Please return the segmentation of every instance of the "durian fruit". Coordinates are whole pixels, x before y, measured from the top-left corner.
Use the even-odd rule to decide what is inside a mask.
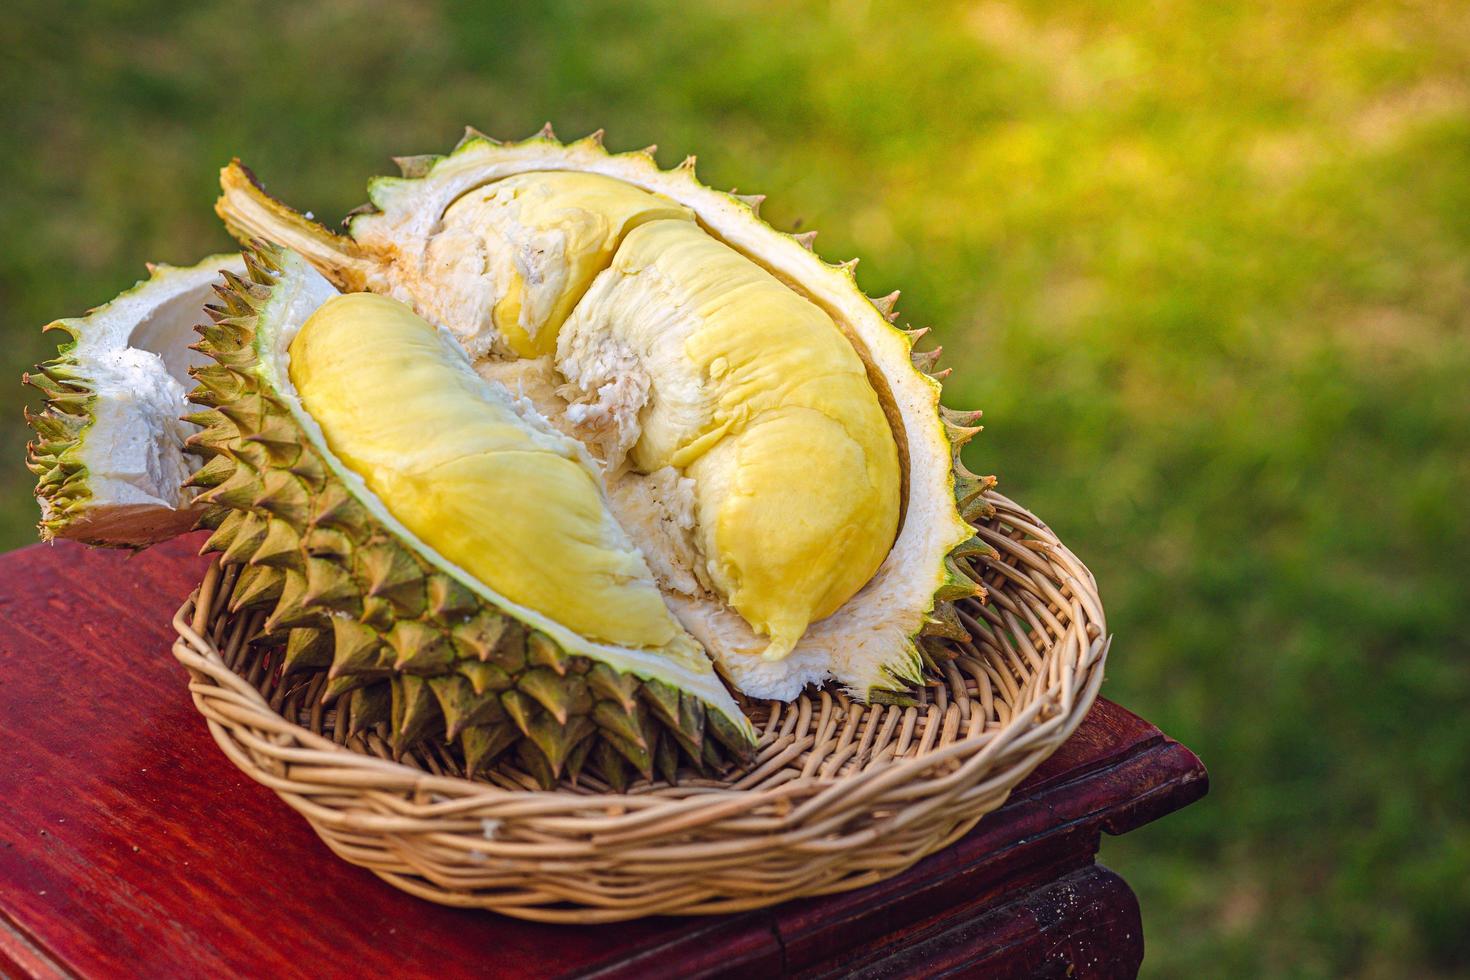
[[[374,179],[367,204],[336,234],[269,197],[238,161],[224,169],[217,211],[238,238],[276,241],[299,252],[340,289],[392,296],[457,338],[483,376],[500,381],[598,457],[613,514],[642,551],[671,609],[741,692],[789,700],[806,685],[834,679],[860,700],[904,701],[927,661],[966,634],[952,603],[983,593],[970,560],[987,551],[967,521],[984,516],[987,481],[967,471],[958,457],[979,416],[941,408],[937,353],[912,350],[921,332],[893,326],[896,295],[870,300],[855,285],[854,263],[827,264],[811,251],[811,235],[781,234],[757,216],[761,198],[717,191],[697,182],[693,159],[661,171],[649,151],[609,155],[598,134],[564,145],[548,130],[520,143],[500,143],[471,130],[451,155],[399,159],[403,177]]]
[[[749,756],[755,734],[696,641],[672,618],[644,561],[607,509],[599,473],[582,445],[553,429],[529,404],[476,374],[459,344],[394,300],[367,294],[343,295],[289,250],[247,252],[248,277],[228,276],[197,347],[215,363],[194,369],[197,431],[188,444],[207,460],[191,479],[215,529],[205,548],[242,567],[231,598],[232,609],[264,611],[262,641],[282,644],[282,671],[328,668],[327,694],[350,713],[352,730],[385,723],[398,751],[438,737],[460,744],[469,775],[506,752],[545,787],[590,765],[613,787],[625,786],[629,770],[672,779],[681,759],[702,769]]]
[[[240,255],[215,255],[189,267],[149,265],[149,278],[82,317],[57,320],[44,329],[63,331],[71,337],[54,357],[23,378],[45,395],[44,409],[25,415],[36,435],[28,447],[28,465],[38,478],[36,492],[41,508],[40,533],[44,539],[69,538],[95,545],[140,548],[191,529],[200,515],[183,485],[193,467],[183,451],[189,428],[179,419],[187,410],[188,368],[200,359],[187,347],[222,270],[243,271]]]

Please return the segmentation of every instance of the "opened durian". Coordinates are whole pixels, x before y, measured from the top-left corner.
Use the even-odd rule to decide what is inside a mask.
[[[583,446],[559,433],[503,387],[479,377],[457,343],[395,300],[366,294],[342,295],[293,253],[270,249],[248,254],[249,280],[230,275],[198,347],[217,363],[196,369],[195,401],[209,407],[189,418],[200,429],[188,443],[209,461],[191,478],[217,527],[205,547],[245,566],[232,592],[232,609],[268,609],[263,632],[284,642],[283,671],[329,666],[328,698],[347,696],[354,730],[385,721],[399,750],[430,735],[460,742],[469,774],[509,749],[544,786],[590,762],[614,787],[625,784],[625,766],[673,779],[681,749],[695,766],[723,763],[722,748],[742,759],[753,747],[753,731],[703,652],[664,605],[643,558],[609,514],[595,466]]]
[[[985,481],[962,468],[957,450],[974,432],[975,415],[941,409],[933,353],[914,354],[914,336],[891,325],[893,296],[873,302],[857,289],[850,264],[828,265],[809,251],[810,240],[779,233],[758,218],[758,201],[708,189],[695,179],[692,161],[663,172],[648,152],[609,155],[597,136],[564,145],[547,131],[527,141],[504,145],[472,131],[449,156],[402,158],[403,178],[377,178],[343,234],[335,234],[268,196],[238,162],[224,169],[217,211],[241,240],[267,239],[296,249],[339,288],[394,297],[457,338],[483,376],[502,383],[593,453],[602,469],[611,511],[644,555],[668,605],[741,692],[789,701],[807,685],[835,680],[859,699],[900,700],[921,678],[925,637],[964,639],[952,602],[981,593],[968,559],[986,551],[965,519],[980,516]]]
[[[860,700],[903,701],[947,642],[967,637],[952,603],[982,593],[970,559],[987,551],[967,522],[983,515],[986,481],[964,470],[958,454],[978,415],[941,408],[935,352],[913,353],[918,335],[893,327],[895,295],[871,301],[857,289],[850,264],[830,265],[756,216],[759,202],[699,185],[690,162],[662,172],[647,151],[610,156],[596,136],[564,146],[547,131],[525,142],[503,145],[472,131],[450,156],[400,159],[404,177],[374,180],[368,205],[337,235],[269,197],[237,162],[223,170],[218,213],[247,245],[248,276],[232,266],[196,350],[214,362],[202,365],[171,335],[160,353],[198,379],[191,437],[158,423],[133,429],[159,458],[203,457],[189,484],[157,497],[214,531],[206,546],[239,570],[232,606],[262,611],[261,642],[280,644],[282,670],[323,669],[354,730],[385,724],[400,751],[427,737],[458,742],[471,773],[507,753],[544,785],[589,767],[620,787],[631,770],[672,778],[681,761],[705,768],[749,756],[755,734],[720,678],[747,696],[791,700],[808,685],[835,681]],[[66,368],[46,374],[52,406],[37,418],[39,462],[65,456],[73,407],[101,372]],[[108,471],[105,453],[50,480],[81,500]],[[113,534],[110,543],[141,546],[183,529],[181,520]]]
[[[138,548],[170,538],[191,529],[200,517],[184,484],[194,463],[183,452],[189,429],[180,417],[187,411],[188,369],[203,359],[188,348],[222,270],[243,271],[241,256],[217,255],[190,267],[151,265],[149,278],[83,317],[57,320],[44,329],[65,331],[71,338],[54,357],[23,379],[46,395],[44,409],[27,417],[36,435],[28,447],[28,465],[38,478],[36,490],[42,513],[39,528],[43,539],[71,538],[95,545]]]

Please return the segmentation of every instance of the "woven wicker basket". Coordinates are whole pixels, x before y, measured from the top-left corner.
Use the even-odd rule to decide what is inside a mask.
[[[334,852],[406,891],[443,904],[483,908],[536,921],[594,923],[655,914],[721,914],[860,887],[902,871],[967,832],[1070,734],[1087,712],[1101,683],[1109,641],[1093,576],[1039,520],[1000,494],[990,493],[996,515],[976,528],[1001,556],[984,564],[989,602],[963,607],[961,617],[973,637],[923,690],[918,707],[866,706],[825,690],[792,703],[749,702],[746,709],[762,735],[756,765],[722,780],[683,777],[677,785],[638,783],[619,796],[585,774],[578,785],[540,792],[525,774],[503,767],[487,777],[465,781],[450,753],[423,753],[396,762],[378,734],[345,738],[346,721],[319,703],[325,674],[278,683],[270,654],[243,641],[256,631],[255,615],[230,615],[225,608],[235,572],[215,565],[175,618],[175,656],[190,670],[192,696],[220,747],[247,775],[271,788],[307,819]]]

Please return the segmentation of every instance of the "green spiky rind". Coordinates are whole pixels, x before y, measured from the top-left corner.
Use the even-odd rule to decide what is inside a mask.
[[[37,478],[35,493],[43,512],[37,529],[44,540],[50,541],[63,532],[87,506],[92,495],[87,482],[87,470],[79,452],[83,436],[94,420],[94,394],[74,357],[76,329],[70,321],[57,321],[44,329],[65,329],[74,339],[60,347],[56,356],[23,375],[22,381],[41,392],[45,401],[42,410],[34,413],[26,408],[24,417],[35,435],[27,446],[27,466]]]
[[[948,548],[931,570],[933,589],[921,608],[913,609],[913,631],[877,672],[879,676],[863,689],[848,689],[853,696],[878,701],[901,699],[922,679],[926,639],[969,639],[951,608],[955,602],[985,598],[979,575],[970,562],[978,557],[994,555],[983,544],[977,548],[972,525],[994,515],[984,493],[995,485],[995,478],[970,472],[960,456],[963,448],[979,431],[979,412],[958,412],[940,404],[943,382],[951,371],[937,368],[941,350],[919,351],[914,348],[928,329],[908,330],[896,326],[898,291],[874,298],[863,293],[856,280],[857,259],[827,263],[814,253],[815,230],[788,235],[759,217],[764,196],[721,191],[698,182],[693,155],[668,170],[659,169],[652,147],[613,155],[604,148],[601,130],[569,143],[560,142],[549,123],[533,136],[521,141],[498,141],[469,126],[450,154],[396,158],[402,175],[376,177],[368,183],[369,203],[353,211],[344,223],[345,236],[322,230],[331,240],[324,253],[334,258],[352,250],[350,273],[371,290],[388,288],[390,278],[363,269],[376,260],[360,245],[373,237],[378,223],[391,221],[395,203],[419,182],[443,177],[452,183],[455,173],[476,155],[509,157],[526,150],[559,155],[549,164],[539,158],[537,167],[582,169],[609,174],[676,198],[705,217],[705,210],[690,202],[691,195],[735,210],[776,240],[789,240],[807,254],[815,273],[840,280],[840,289],[880,317],[885,332],[907,352],[907,362],[929,391],[933,422],[929,434],[952,462],[946,480],[955,504],[946,529]],[[509,164],[491,179],[499,179],[519,171]],[[342,272],[317,262],[328,277]],[[228,207],[218,208],[229,224]]]
[[[198,385],[189,398],[204,409],[190,417],[202,428],[188,443],[205,461],[192,480],[202,503],[225,513],[204,548],[242,568],[231,601],[232,610],[265,610],[263,639],[284,643],[283,671],[327,668],[330,699],[385,685],[389,693],[388,739],[399,754],[432,737],[458,743],[471,776],[508,753],[544,787],[580,771],[588,760],[609,785],[626,785],[629,766],[647,778],[680,752],[695,769],[747,758],[753,748],[749,733],[728,722],[693,695],[619,672],[586,656],[569,653],[544,633],[528,628],[476,595],[379,523],[325,463],[259,369],[256,325],[281,271],[281,252],[265,247],[247,253],[247,276],[228,275],[195,347],[219,365],[194,370]]]

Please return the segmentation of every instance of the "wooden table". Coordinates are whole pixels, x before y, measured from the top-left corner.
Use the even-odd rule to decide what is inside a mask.
[[[433,905],[401,893],[335,857],[273,793],[243,777],[216,748],[188,698],[185,673],[169,655],[171,614],[203,573],[197,536],[131,557],[66,545],[25,548],[0,558],[0,973],[43,977],[310,976],[467,976],[638,977],[828,975],[1134,976],[1144,953],[1138,906],[1126,882],[1094,861],[1102,832],[1121,834],[1194,801],[1206,792],[1206,772],[1191,752],[1121,707],[1101,700],[1072,739],[962,841],[896,878],[860,891],[716,919],[659,918],[599,927],[546,926]]]

